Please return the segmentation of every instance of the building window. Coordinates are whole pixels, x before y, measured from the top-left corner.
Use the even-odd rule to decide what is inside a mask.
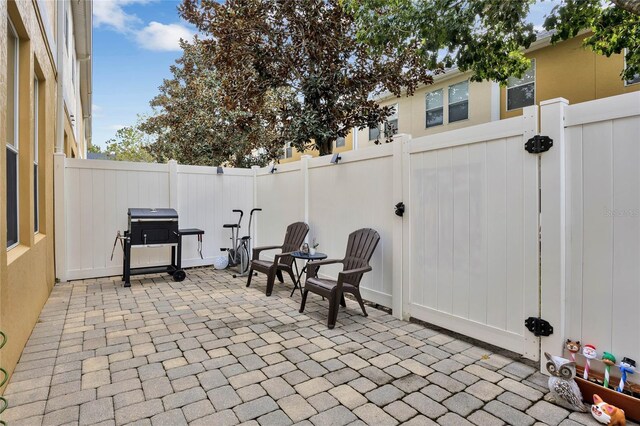
[[[292,158],[293,150],[291,146],[291,144],[290,142],[286,144],[285,149],[285,155],[284,157],[285,159]]]
[[[448,122],[450,123],[468,119],[468,111],[469,85],[467,80],[466,81],[449,86],[448,91]]]
[[[628,85],[640,83],[640,74],[635,74],[633,79],[625,81],[626,85]]]
[[[39,82],[37,78],[34,78],[33,121],[33,170],[34,174],[33,178],[34,202],[34,232],[39,233],[39,170],[38,166],[39,158]]]
[[[507,111],[518,109],[535,104],[535,59],[531,59],[531,67],[527,70],[521,78],[509,77],[507,85]]]
[[[338,137],[336,140],[335,144],[336,148],[343,147],[345,146],[346,142],[345,138],[343,137]]]
[[[389,138],[390,137],[398,133],[398,104],[395,104],[392,106],[393,112],[387,119],[385,126],[385,137]]]
[[[7,248],[11,248],[18,244],[18,156],[19,152],[18,139],[18,110],[19,64],[19,39],[12,23],[8,20],[7,33],[7,96],[6,125],[6,185]]]
[[[427,128],[443,124],[443,91],[444,90],[441,89],[431,92],[426,95],[426,126]]]
[[[369,130],[369,139],[370,141],[378,139],[380,134],[380,128],[378,127],[370,127]]]

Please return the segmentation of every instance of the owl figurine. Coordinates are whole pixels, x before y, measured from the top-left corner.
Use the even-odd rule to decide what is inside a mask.
[[[550,375],[548,382],[550,393],[548,401],[554,403],[568,409],[581,412],[586,412],[587,408],[583,402],[582,395],[580,390],[575,380],[576,372],[576,363],[560,357],[552,356],[545,352],[547,360],[546,368]]]

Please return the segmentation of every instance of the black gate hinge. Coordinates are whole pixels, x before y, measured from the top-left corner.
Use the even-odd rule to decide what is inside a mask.
[[[530,153],[537,154],[548,151],[553,145],[553,140],[547,136],[536,135],[529,139],[525,144],[525,150]]]
[[[530,317],[525,320],[525,324],[526,328],[536,336],[548,336],[553,334],[553,327],[550,323],[543,319],[534,317]]]

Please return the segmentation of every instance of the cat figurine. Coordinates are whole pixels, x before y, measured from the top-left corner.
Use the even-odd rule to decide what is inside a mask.
[[[625,414],[623,410],[606,403],[597,394],[593,394],[593,399],[594,403],[591,408],[591,415],[599,422],[611,426],[625,426],[626,424]]]

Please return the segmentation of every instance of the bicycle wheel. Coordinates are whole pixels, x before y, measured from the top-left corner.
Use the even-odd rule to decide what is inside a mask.
[[[248,249],[246,244],[243,244],[239,249],[239,271],[242,275],[246,274],[249,268],[249,261],[250,263]]]

